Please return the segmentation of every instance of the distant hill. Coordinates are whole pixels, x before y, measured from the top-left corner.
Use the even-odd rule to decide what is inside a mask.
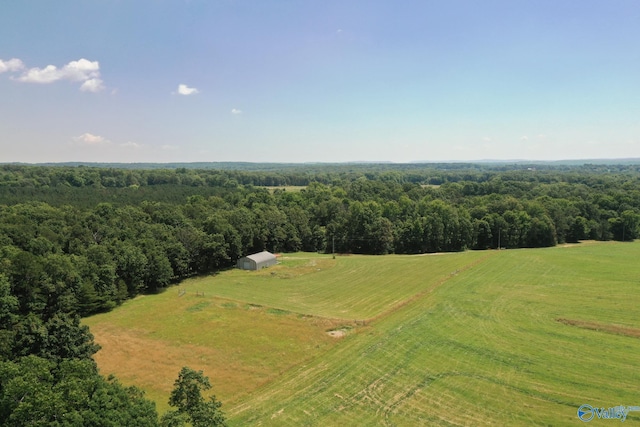
[[[249,171],[276,171],[298,169],[312,169],[353,167],[357,169],[379,166],[385,169],[412,169],[426,166],[438,169],[452,167],[456,169],[463,167],[471,167],[496,166],[503,167],[508,165],[527,166],[572,166],[595,165],[640,165],[640,158],[621,158],[617,159],[579,159],[551,161],[518,159],[507,160],[484,159],[472,161],[414,161],[407,163],[397,163],[381,161],[321,162],[283,163],[225,162],[183,162],[161,163],[146,163],[142,162],[132,163],[84,162],[58,162],[36,163],[9,162],[0,164],[8,164],[59,167],[86,167],[128,169],[203,169]]]
[[[621,158],[617,159],[576,159],[568,160],[546,161],[524,160],[515,160],[511,161],[497,160],[483,160],[477,162],[479,163],[502,164],[506,163],[527,164],[558,165],[576,166],[589,165],[636,165],[640,164],[640,158]]]
[[[640,165],[640,158],[618,158],[616,159],[578,159],[556,160],[537,160],[517,159],[507,160],[485,159],[470,161],[449,161],[437,162],[438,164],[447,163],[461,163],[472,164],[495,165],[515,164],[561,166],[603,165]],[[435,162],[425,161],[415,161],[411,164],[432,164]]]

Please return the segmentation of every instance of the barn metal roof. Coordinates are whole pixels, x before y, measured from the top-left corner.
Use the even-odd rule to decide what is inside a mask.
[[[250,255],[246,257],[258,263],[265,261],[272,260],[276,258],[277,257],[273,254],[267,251],[262,252]]]

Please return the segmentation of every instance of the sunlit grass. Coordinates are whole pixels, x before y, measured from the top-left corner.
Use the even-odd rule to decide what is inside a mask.
[[[445,282],[435,290],[350,336],[325,356],[295,370],[230,410],[236,425],[259,423],[266,425],[502,425],[567,425],[580,423],[575,414],[580,403],[589,403],[595,406],[637,405],[640,355],[640,341],[634,337],[570,326],[556,320],[562,317],[625,325],[631,328],[640,326],[636,308],[640,303],[640,265],[632,261],[640,256],[640,244],[605,243],[562,248],[502,251]],[[638,414],[631,413],[628,419],[639,420]]]
[[[123,383],[141,386],[164,413],[167,408],[168,397],[181,366],[185,366],[204,371],[211,380],[217,397],[227,403],[254,390],[299,363],[324,352],[337,342],[325,332],[339,325],[335,321],[307,316],[300,316],[279,310],[232,302],[207,295],[201,298],[191,291],[179,298],[177,291],[171,289],[163,294],[136,298],[110,313],[93,316],[84,320],[103,349],[95,356],[102,374],[115,373]]]
[[[447,254],[414,256],[366,256],[360,255],[336,256],[301,253],[297,254],[285,254],[279,258],[280,263],[276,266],[259,271],[230,270],[218,275],[185,280],[181,285],[186,289],[195,292],[211,293],[221,297],[317,316],[353,320],[364,320],[382,314],[415,295],[429,289],[435,284],[450,277],[483,257],[490,256],[493,252],[468,252]]]
[[[180,367],[187,364],[209,375],[232,425],[526,425],[567,425],[579,423],[575,412],[582,402],[595,406],[638,405],[640,351],[638,307],[640,299],[640,243],[596,243],[544,249],[475,252],[422,256],[342,256],[307,254],[283,255],[280,265],[257,272],[230,270],[214,276],[190,279],[179,286],[187,293],[180,298],[176,287],[160,295],[140,297],[109,313],[86,319],[104,349],[97,357],[102,372],[115,372],[125,383],[140,385],[157,401],[165,400]],[[332,338],[326,331],[341,331],[342,338]],[[627,421],[640,421],[640,414],[630,413]]]

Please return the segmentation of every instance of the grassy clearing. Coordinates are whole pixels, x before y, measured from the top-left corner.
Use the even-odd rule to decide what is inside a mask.
[[[640,376],[636,368],[640,362],[640,342],[637,338],[578,328],[560,323],[557,318],[574,318],[635,328],[640,326],[636,308],[640,302],[640,265],[632,261],[640,256],[640,244],[610,243],[537,250],[502,251],[447,281],[433,291],[374,323],[366,330],[348,336],[325,356],[295,370],[229,410],[235,425],[257,424],[266,425],[487,425],[573,425],[581,423],[576,416],[577,407],[584,402],[603,407],[638,404],[637,384]],[[630,413],[628,420],[640,421],[639,413]]]
[[[124,384],[135,384],[146,390],[148,396],[156,401],[161,412],[166,411],[169,393],[181,367],[186,365],[196,369],[202,369],[213,382],[215,395],[227,404],[275,378],[293,366],[322,353],[335,344],[336,340],[327,335],[325,331],[340,326],[335,321],[307,316],[302,317],[278,310],[240,304],[213,297],[198,297],[189,292],[180,298],[175,287],[160,295],[140,297],[126,303],[113,312],[97,315],[84,320],[103,349],[95,355],[102,374],[115,373]]]
[[[115,372],[125,383],[141,385],[160,401],[165,400],[181,365],[205,370],[233,425],[297,426],[312,425],[580,425],[575,412],[581,403],[597,406],[640,405],[637,388],[640,377],[640,341],[634,334],[640,327],[637,309],[640,303],[640,243],[597,243],[544,249],[474,252],[436,256],[337,257],[302,254],[285,256],[281,265],[256,273],[235,270],[183,283],[187,294],[179,299],[175,288],[161,295],[139,298],[110,313],[86,319],[104,350],[97,354],[102,372]],[[640,413],[630,413],[627,421],[640,421]],[[365,326],[352,319],[368,319]],[[206,298],[194,296],[204,291]]]
[[[435,284],[445,280],[485,257],[491,256],[492,252],[469,252],[440,255],[406,256],[364,256],[358,255],[338,256],[334,260],[331,255],[303,254],[289,254],[281,257],[279,265],[259,271],[230,270],[218,275],[185,280],[181,285],[191,292],[204,292],[230,299],[309,315],[346,320],[363,320],[378,316],[396,307],[420,292],[428,291]]]
[[[179,370],[184,365],[203,370],[213,379],[216,396],[228,404],[252,391],[302,362],[323,354],[343,337],[351,335],[353,326],[364,327],[366,320],[398,308],[415,296],[430,289],[488,254],[481,253],[403,257],[332,256],[313,254],[293,254],[282,257],[280,265],[257,272],[230,270],[213,276],[191,279],[159,295],[143,296],[127,302],[115,311],[85,319],[103,349],[95,356],[104,374],[115,373],[124,383],[140,385],[156,401],[161,411],[166,410],[168,395]]]

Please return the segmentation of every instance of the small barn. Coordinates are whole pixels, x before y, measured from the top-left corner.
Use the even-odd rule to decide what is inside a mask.
[[[246,256],[239,259],[237,263],[237,267],[244,270],[257,270],[271,266],[276,264],[277,260],[275,255],[267,251],[262,252]]]

